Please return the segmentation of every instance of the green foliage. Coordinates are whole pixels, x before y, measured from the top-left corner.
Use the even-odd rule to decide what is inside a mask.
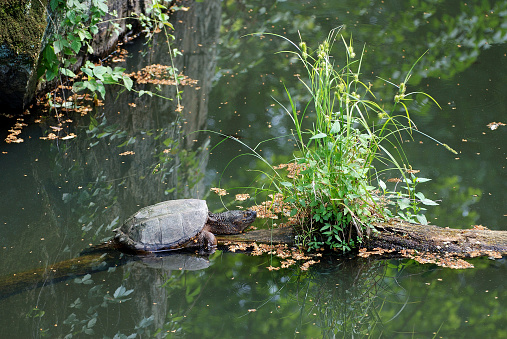
[[[427,210],[419,204],[429,206],[435,206],[439,204],[430,199],[426,198],[422,192],[417,192],[416,187],[419,183],[423,183],[432,180],[427,178],[417,177],[412,173],[410,173],[410,178],[405,178],[404,183],[406,185],[401,187],[408,192],[404,193],[400,191],[391,192],[387,191],[387,185],[379,178],[378,183],[383,193],[389,200],[387,203],[393,208],[386,210],[387,215],[390,217],[397,217],[403,220],[414,223],[427,224],[427,220],[425,216],[422,212]]]
[[[308,81],[302,81],[312,97],[312,105],[308,104],[301,110],[286,88],[291,108],[285,110],[294,123],[293,135],[297,142],[298,150],[289,166],[291,182],[277,174],[271,177],[286,204],[291,206],[291,217],[298,219],[300,231],[299,237],[301,245],[313,249],[324,247],[335,250],[348,251],[362,242],[364,235],[370,234],[376,221],[394,216],[387,206],[392,205],[399,216],[407,220],[425,222],[424,216],[417,214],[424,210],[418,204],[431,205],[437,204],[415,191],[416,185],[427,180],[423,178],[407,177],[400,163],[407,163],[400,146],[399,135],[404,130],[411,131],[412,124],[406,102],[415,94],[426,94],[418,92],[406,93],[406,85],[411,72],[398,87],[394,107],[402,105],[402,114],[397,115],[397,109],[387,113],[377,102],[370,86],[360,81],[362,58],[356,59],[352,37],[348,43],[341,37],[345,49],[346,65],[340,68],[334,64],[331,51],[340,29],[334,29],[315,51],[311,53],[304,40],[298,45],[291,42],[298,52],[288,51],[301,61],[308,74]],[[406,192],[388,192],[385,184],[379,178],[378,182],[383,189],[383,196],[379,195],[380,191],[372,185],[379,172],[372,164],[374,160],[391,166],[400,173],[405,183]],[[303,126],[311,115],[312,128],[307,131]],[[385,147],[386,142],[398,153],[392,153]]]
[[[135,17],[117,18],[117,13],[109,11],[106,0],[92,0],[91,2],[79,0],[50,0],[50,9],[62,20],[57,23],[53,20],[53,25],[59,27],[59,31],[53,34],[43,51],[38,73],[39,78],[44,76],[46,81],[50,81],[61,75],[71,78],[77,78],[74,66],[78,61],[77,56],[81,53],[93,54],[92,39],[99,31],[99,24],[110,24],[113,33],[118,34],[120,27],[117,21],[132,19],[138,20],[141,25],[146,36],[150,39],[156,31],[163,29],[166,34],[171,57],[178,55],[179,51],[170,48],[170,41],[175,38],[167,32],[166,27],[173,28],[169,20],[168,14],[163,12],[168,9],[157,0],[152,2],[152,6],[146,10],[149,15],[140,14]],[[87,61],[80,69],[85,75],[82,80],[74,83],[72,90],[76,92],[87,90],[97,96],[97,92],[104,100],[105,96],[105,85],[112,84],[122,86],[129,91],[133,90],[133,82],[131,78],[123,73],[126,69],[117,67],[113,69]],[[149,91],[138,91],[139,95],[147,94],[152,95]],[[107,16],[115,19],[104,20]]]
[[[87,60],[85,64],[81,69],[82,72],[87,75],[87,80],[75,82],[73,86],[73,91],[77,93],[78,92],[87,89],[92,93],[99,92],[103,100],[105,97],[105,85],[110,84],[122,84],[128,91],[132,90],[133,81],[129,76],[122,74],[125,70],[124,68],[116,67],[113,69],[108,66],[97,66]],[[75,74],[66,69],[62,69],[62,74],[75,78]]]
[[[54,26],[58,26],[60,30],[54,33],[47,44],[43,52],[41,64],[38,73],[39,77],[45,74],[45,79],[49,81],[53,80],[59,73],[59,69],[62,68],[62,74],[69,76],[74,77],[73,73],[68,69],[77,62],[76,57],[84,46],[87,53],[93,53],[93,49],[91,45],[93,35],[98,33],[99,29],[98,25],[107,14],[115,14],[109,13],[106,0],[94,0],[90,3],[77,0],[66,1],[60,0],[50,0],[50,9],[62,20],[57,23],[52,20]]]

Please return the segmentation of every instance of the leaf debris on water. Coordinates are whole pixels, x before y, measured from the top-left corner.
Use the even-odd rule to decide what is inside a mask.
[[[240,251],[245,251],[252,246],[252,249],[251,255],[258,256],[265,254],[273,255],[284,260],[280,261],[281,267],[271,265],[266,268],[271,271],[289,267],[296,264],[301,263],[300,268],[302,271],[306,271],[312,265],[319,263],[321,261],[315,259],[323,255],[320,253],[306,253],[302,250],[295,247],[290,247],[285,244],[279,244],[275,245],[269,244],[245,243],[240,242],[232,244],[229,244],[229,251],[233,252]]]
[[[249,198],[251,196],[248,194],[236,194],[235,196],[235,200],[239,201],[243,201]]]
[[[228,194],[228,193],[225,189],[214,187],[209,190],[215,193],[220,196],[224,196]]]
[[[496,130],[499,126],[503,126],[507,125],[501,122],[492,122],[490,123],[486,126],[492,130]]]

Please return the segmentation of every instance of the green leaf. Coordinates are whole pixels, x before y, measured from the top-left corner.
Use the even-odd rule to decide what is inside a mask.
[[[96,2],[95,5],[102,11],[106,13],[108,12],[108,7],[106,3],[104,2],[98,1],[100,2]]]
[[[327,137],[327,134],[323,133],[319,133],[315,135],[310,138],[310,140],[317,139],[321,139]]]
[[[58,58],[55,53],[54,48],[53,46],[47,45],[44,50],[43,55],[45,60],[47,64],[51,64],[56,63],[58,62]]]
[[[88,329],[89,328],[92,328],[96,323],[97,322],[97,318],[96,317],[91,319],[90,320],[87,324]]]
[[[87,87],[85,87],[83,82],[76,82],[73,84],[72,91],[76,93],[85,89]]]
[[[76,12],[72,10],[70,11],[68,11],[66,16],[73,25],[75,25],[79,20],[78,18],[77,20]]]
[[[133,82],[131,78],[127,76],[123,76],[123,81],[125,86],[128,91],[131,91],[133,83]]]
[[[90,123],[88,129],[89,127],[89,131],[91,131],[97,127],[99,125],[97,120],[92,116],[90,116]]]
[[[433,205],[431,206],[440,205],[434,201],[430,199],[426,198],[422,192],[418,192],[414,195],[425,205]]]
[[[107,72],[107,68],[103,66],[97,66],[93,69],[93,73],[99,80],[103,81],[104,80],[103,75]]]
[[[425,225],[429,224],[428,223],[427,219],[426,219],[425,215],[416,215],[416,218],[419,223]]]
[[[97,84],[95,80],[93,79],[89,81],[84,81],[83,84],[84,88],[86,88],[93,92],[95,92],[97,89]]]
[[[397,203],[400,209],[402,210],[408,208],[410,205],[410,200],[406,198],[402,198],[401,200],[397,201]]]
[[[139,92],[139,97],[145,94],[149,95],[151,98],[153,94],[151,91],[147,91],[141,90]]]
[[[115,67],[113,71],[114,74],[117,74],[121,76],[126,69],[121,67]]]
[[[50,6],[53,11],[55,10],[59,3],[59,0],[51,0],[50,2]]]
[[[101,132],[103,133],[99,133],[97,136],[97,138],[101,138],[111,135],[111,133],[109,132]]]
[[[117,79],[110,74],[107,73],[103,75],[103,80],[101,81],[105,84],[110,84],[108,85],[114,84],[118,84],[118,83]]]
[[[335,134],[339,133],[341,129],[340,123],[337,119],[333,124],[331,128],[330,133]]]
[[[93,54],[93,50],[92,46],[88,43],[86,43],[87,47],[87,53],[92,54]]]
[[[421,203],[425,204],[423,205],[431,206],[435,206],[439,205],[438,203],[430,199],[424,198],[426,199],[421,199]]]
[[[90,284],[93,282],[90,274],[87,274],[81,278],[78,278],[74,279],[74,281],[75,283]]]
[[[71,44],[70,46],[71,48],[75,53],[76,55],[80,50],[81,46],[82,46],[80,41],[76,40],[74,40]]]
[[[86,327],[83,331],[84,333],[91,336],[92,335],[94,335],[94,333],[93,329],[87,328]]]
[[[81,67],[81,71],[90,77],[93,77],[93,69],[90,68],[85,65],[84,67]]]
[[[170,147],[168,146],[174,143],[174,140],[171,138],[168,138],[164,140],[163,143],[166,147]]]
[[[104,98],[105,100],[105,86],[102,84],[97,84],[97,89],[100,94],[103,100]]]
[[[82,302],[80,298],[78,297],[74,302],[70,304],[70,307],[73,308],[81,308],[83,303]]]
[[[53,70],[54,69],[47,69],[46,74],[46,80],[49,81],[50,81],[56,77],[57,74],[58,76],[58,72]]]
[[[73,78],[76,77],[75,72],[74,74],[71,70],[64,68],[63,68],[60,70],[63,75],[68,76]]]
[[[64,39],[60,39],[53,42],[54,53],[57,54],[61,52],[64,48],[69,46],[68,42]]]
[[[89,32],[85,30],[79,30],[77,33],[81,41],[82,41],[86,39],[87,39],[87,32],[89,36]]]
[[[127,146],[136,142],[136,137],[132,137],[130,138],[126,141],[116,147],[122,147]]]

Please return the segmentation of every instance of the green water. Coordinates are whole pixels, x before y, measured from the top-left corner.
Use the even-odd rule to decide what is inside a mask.
[[[433,181],[420,189],[428,196],[441,201],[439,206],[427,210],[427,218],[436,225],[463,228],[478,224],[505,231],[506,174],[505,126],[492,131],[486,124],[505,121],[507,57],[506,5],[502,2],[467,4],[459,2],[399,1],[376,5],[369,1],[317,2],[273,2],[269,1],[225,2],[210,1],[193,4],[189,12],[179,12],[174,18],[176,43],[183,52],[175,65],[198,84],[183,89],[181,117],[175,113],[176,103],[108,89],[108,102],[83,117],[73,116],[63,132],[75,132],[78,138],[60,142],[38,140],[56,124],[51,120],[23,128],[23,144],[0,144],[0,236],[0,275],[12,275],[43,267],[50,271],[53,264],[76,257],[89,244],[97,244],[111,236],[111,229],[139,208],[168,199],[192,197],[205,198],[213,211],[238,205],[232,198],[257,179],[258,160],[249,156],[235,157],[248,151],[244,145],[228,140],[215,147],[223,138],[213,133],[194,131],[207,129],[235,136],[252,148],[262,141],[290,133],[291,122],[277,103],[288,104],[284,84],[302,105],[309,99],[294,74],[304,74],[294,58],[277,52],[291,47],[280,38],[243,35],[269,31],[298,41],[298,30],[310,47],[325,38],[331,29],[345,23],[344,35],[348,42],[351,36],[357,53],[367,44],[363,64],[364,81],[373,83],[373,90],[388,108],[397,90],[377,77],[399,84],[419,56],[430,50],[414,69],[407,91],[425,90],[441,104],[441,109],[424,98],[409,105],[411,116],[419,129],[458,151],[458,156],[418,133],[403,146],[413,167]],[[0,338],[59,337],[164,337],[247,338],[270,337],[502,338],[507,336],[504,278],[507,272],[506,260],[473,259],[476,269],[454,270],[402,260],[380,261],[328,256],[305,272],[296,267],[269,272],[266,267],[279,265],[280,260],[266,255],[259,257],[218,251],[205,262],[193,263],[195,270],[179,270],[183,259],[164,266],[160,261],[128,260],[117,266],[105,266],[101,272],[53,283],[49,278],[42,279],[43,287],[27,289],[0,299]],[[134,72],[152,63],[169,64],[164,44],[156,40],[151,47],[138,41],[126,46],[130,56],[121,65]],[[274,164],[288,160],[293,148],[289,136],[261,144],[257,150]],[[230,190],[222,201],[208,189],[219,186]],[[3,141],[14,121],[6,119],[0,135]],[[174,88],[160,87],[160,93],[174,97]],[[340,43],[336,42],[336,62],[340,64]],[[256,227],[269,226],[269,222],[258,220]]]

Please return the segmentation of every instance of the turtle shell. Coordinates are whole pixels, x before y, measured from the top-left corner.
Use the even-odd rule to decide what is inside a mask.
[[[131,250],[138,251],[155,252],[180,248],[197,235],[204,227],[208,219],[208,209],[205,201],[196,199],[183,199],[179,200],[171,200],[163,202],[143,208],[127,219],[122,226],[114,230],[115,234],[115,240],[121,245]]]

